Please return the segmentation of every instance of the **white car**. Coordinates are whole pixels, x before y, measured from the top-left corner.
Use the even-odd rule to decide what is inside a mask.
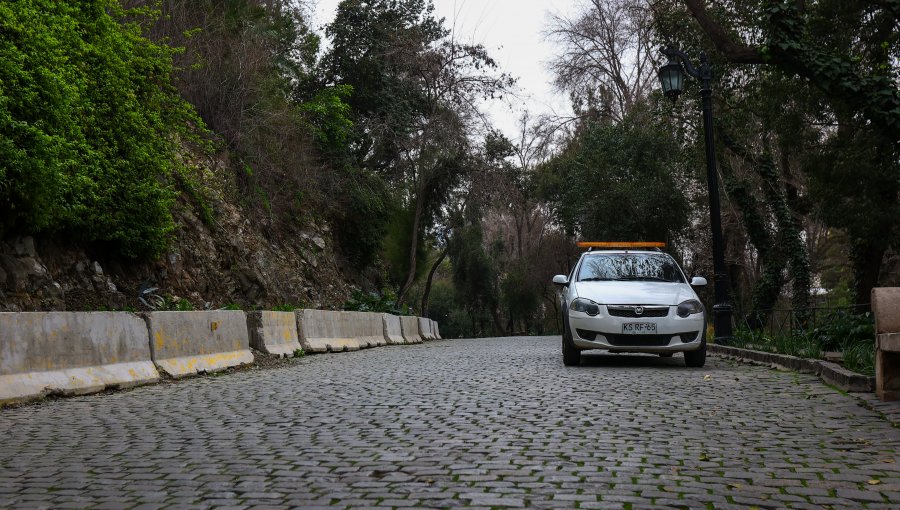
[[[706,356],[706,329],[705,310],[693,288],[707,285],[703,277],[694,277],[689,284],[682,270],[671,256],[659,250],[637,249],[605,249],[583,253],[569,276],[556,275],[552,282],[562,287],[561,305],[563,326],[562,343],[564,365],[579,365],[582,350],[599,349],[615,352],[657,353],[662,357],[683,351],[687,367],[703,367]],[[587,246],[606,243],[579,243]],[[641,246],[651,243],[632,243]]]

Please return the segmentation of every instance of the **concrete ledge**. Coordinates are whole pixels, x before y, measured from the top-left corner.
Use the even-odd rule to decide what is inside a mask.
[[[707,348],[709,353],[734,359],[756,363],[782,369],[819,376],[823,381],[847,392],[873,392],[875,387],[875,378],[853,372],[837,364],[820,360],[802,358],[782,354],[765,352],[713,344],[709,344]]]
[[[413,316],[400,316],[402,335],[407,344],[418,344],[423,342],[423,339],[420,333],[418,318]]]
[[[153,312],[144,315],[150,334],[150,343],[153,360],[157,367],[169,375],[176,378],[203,372],[210,372],[253,362],[254,358],[249,349],[249,336],[245,314],[241,311],[197,311],[193,312]]]
[[[819,361],[820,370],[818,374],[822,380],[844,391],[858,393],[869,392],[873,392],[875,388],[875,383],[874,378],[862,375],[849,370],[835,363],[824,361]]]
[[[349,312],[305,309],[296,312],[298,330],[300,343],[305,352],[312,353],[355,351],[360,349],[360,343],[354,337],[349,327],[349,323],[343,315]]]
[[[407,343],[403,336],[400,317],[385,313],[382,316],[384,336],[388,345],[401,345]]]
[[[124,312],[27,312],[23,313],[0,313],[0,404],[23,402],[50,394],[73,395],[100,391],[108,387],[128,387],[158,381],[159,373],[152,363],[147,329],[140,317]]]
[[[247,325],[250,338],[250,345],[261,352],[281,356],[291,356],[301,348],[298,337],[296,315],[292,312],[259,311],[247,313]]]

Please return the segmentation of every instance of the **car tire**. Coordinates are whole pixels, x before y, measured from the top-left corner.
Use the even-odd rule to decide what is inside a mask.
[[[563,364],[566,366],[579,366],[581,361],[581,352],[574,344],[568,322],[567,318],[563,317],[563,323],[562,346]]]
[[[685,364],[687,367],[700,368],[705,365],[707,346],[705,336],[701,339],[701,344],[699,348],[693,351],[686,351],[684,354],[685,360]]]

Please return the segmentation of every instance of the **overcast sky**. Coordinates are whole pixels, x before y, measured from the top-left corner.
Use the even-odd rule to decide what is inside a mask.
[[[495,102],[486,109],[492,117],[496,126],[512,139],[517,139],[517,120],[526,109],[533,115],[554,112],[564,115],[571,113],[567,97],[555,91],[552,84],[552,76],[545,65],[553,56],[552,44],[544,40],[542,33],[546,28],[550,13],[570,15],[579,0],[434,0],[437,17],[445,17],[447,28],[455,28],[456,40],[483,44],[504,71],[519,79],[518,86],[521,90],[520,97],[510,98],[511,108]],[[319,28],[333,20],[336,8],[340,0],[316,0],[316,23]]]

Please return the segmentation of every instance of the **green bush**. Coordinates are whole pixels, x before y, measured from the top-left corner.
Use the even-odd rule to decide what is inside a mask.
[[[379,293],[372,292],[368,293],[359,290],[355,290],[351,295],[351,299],[345,302],[342,308],[347,311],[376,312],[381,313],[391,313],[401,315],[408,315],[409,311],[407,307],[400,308],[397,303],[397,295],[392,291],[387,289]]]
[[[798,328],[788,333],[771,334],[746,328],[737,328],[732,346],[797,356],[807,358],[822,358],[825,351],[837,351],[843,353],[843,366],[856,372],[870,375],[874,374],[875,331],[873,318],[870,313],[856,314],[847,309],[827,310],[816,318],[816,327],[809,329]]]
[[[107,245],[118,253],[133,258],[159,255],[175,229],[170,210],[176,194],[167,182],[176,166],[175,152],[180,137],[187,134],[188,121],[200,125],[190,106],[178,97],[171,84],[173,49],[149,42],[142,34],[141,24],[152,11],[123,10],[115,0],[86,0],[78,2],[59,2],[51,0],[26,0],[0,3],[0,201],[0,234],[52,232],[63,233],[73,238]]]

